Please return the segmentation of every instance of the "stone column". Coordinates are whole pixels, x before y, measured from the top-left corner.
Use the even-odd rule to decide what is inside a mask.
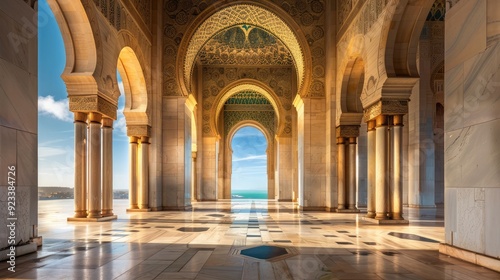
[[[88,116],[89,127],[88,150],[88,188],[89,186],[88,192],[89,198],[88,203],[89,205],[88,218],[98,218],[102,217],[101,212],[101,123],[102,115],[98,113],[89,113]]]
[[[138,172],[137,171],[137,166],[138,144],[138,137],[132,136],[128,138],[130,142],[129,147],[129,157],[130,155],[129,162],[130,166],[129,173],[130,178],[129,183],[129,193],[130,209],[138,209],[137,192],[138,179],[137,176]]]
[[[140,174],[138,181],[140,189],[138,195],[138,205],[139,209],[149,209],[149,191],[148,193],[149,185],[149,137],[143,136],[140,139],[140,151],[139,170],[138,174]]]
[[[74,185],[75,218],[83,218],[87,217],[87,125],[86,121],[87,117],[86,113],[76,112],[74,114],[75,140],[74,160],[75,162]]]
[[[356,153],[356,137],[349,137],[348,150],[348,173],[347,171],[348,179],[348,192],[347,196],[348,198],[348,210],[356,210]]]
[[[368,195],[367,204],[367,218],[375,218],[376,192],[375,188],[376,174],[375,170],[376,162],[376,138],[375,121],[373,120],[367,123],[367,150],[368,156],[367,154],[368,160],[368,178],[367,184],[368,186],[367,191]]]
[[[292,137],[277,137],[277,149],[278,151],[276,156],[277,172],[276,180],[278,201],[293,201],[293,184],[292,180],[293,176],[292,163]]]
[[[387,184],[386,186],[387,178],[387,128],[387,117],[384,115],[379,115],[376,119],[376,155],[375,172],[376,170],[375,178],[376,200],[376,205],[375,209],[376,213],[375,219],[382,220],[387,219]]]
[[[192,187],[192,194],[191,201],[199,201],[199,198],[197,186],[197,153],[196,151],[192,151],[192,183],[191,181]]]
[[[403,200],[402,195],[403,191],[402,164],[402,157],[403,135],[403,115],[395,115],[393,118],[392,141],[393,145],[392,158],[393,167],[392,182],[393,190],[392,213],[392,218],[396,220],[401,220],[403,219],[402,215],[403,211],[402,204]]]
[[[338,210],[342,210],[345,209],[346,196],[345,179],[345,138],[343,137],[337,137],[337,150],[338,154],[337,163],[337,184],[338,188],[337,192],[338,196]]]
[[[109,216],[113,216],[113,175],[112,140],[113,120],[109,118],[103,118],[102,121],[102,216],[106,217]]]

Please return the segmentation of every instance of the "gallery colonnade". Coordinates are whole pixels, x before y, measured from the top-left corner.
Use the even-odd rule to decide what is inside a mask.
[[[118,90],[116,72],[120,73],[123,80],[126,104],[124,112],[130,144],[130,211],[171,210],[190,209],[192,199],[200,201],[230,198],[231,156],[228,139],[235,125],[255,124],[263,130],[268,140],[268,196],[283,201],[297,201],[302,210],[326,210],[342,212],[357,212],[357,206],[368,207],[368,218],[379,220],[403,220],[402,205],[407,204],[408,186],[404,189],[404,139],[403,125],[410,98],[418,81],[417,49],[421,33],[432,5],[439,7],[439,1],[416,1],[410,5],[388,1],[369,1],[350,23],[345,23],[344,7],[318,1],[307,6],[299,21],[292,17],[295,10],[284,0],[282,4],[259,1],[186,6],[173,0],[157,6],[144,3],[105,1],[70,3],[63,1],[49,1],[61,28],[67,53],[67,64],[62,77],[67,86],[70,109],[75,115],[75,217],[70,219],[108,219],[112,216],[112,142],[110,130],[117,113]],[[366,147],[357,148],[361,124],[366,131]],[[76,17],[65,16],[68,11],[80,11]],[[162,37],[153,33],[154,29],[163,29]],[[359,172],[358,164],[363,164],[367,172]],[[365,40],[375,35],[378,40]]]

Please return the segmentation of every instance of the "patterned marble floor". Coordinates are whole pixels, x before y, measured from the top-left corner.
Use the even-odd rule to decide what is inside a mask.
[[[321,212],[298,212],[294,204],[263,200],[244,200],[194,203],[194,210],[186,212],[125,213],[127,200],[115,200],[115,212],[120,219],[110,222],[95,223],[65,222],[73,208],[72,200],[39,201],[39,233],[43,236],[44,245],[37,253],[17,258],[16,273],[8,272],[6,263],[0,263],[0,277],[19,279],[255,279],[473,279],[500,279],[500,274],[438,253],[438,244],[443,241],[444,223],[435,210],[425,210],[405,209],[410,222],[410,226],[379,226],[361,220],[364,214],[341,214]]]

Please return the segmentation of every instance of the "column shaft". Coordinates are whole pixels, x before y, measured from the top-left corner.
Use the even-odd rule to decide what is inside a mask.
[[[74,185],[75,218],[83,218],[87,217],[87,130],[86,117],[87,119],[86,113],[74,112],[75,140],[74,160],[75,162]]]
[[[129,193],[130,209],[138,209],[137,192],[138,179],[137,176],[138,172],[137,167],[138,141],[137,137],[129,137],[130,142],[129,145],[129,154],[130,158],[129,167],[129,177],[130,175],[129,184]]]
[[[356,209],[356,137],[349,137],[348,154],[348,195],[347,193],[348,201],[348,209],[352,210]]]
[[[138,205],[140,209],[149,209],[149,191],[148,193],[149,185],[149,137],[141,137],[140,150],[140,183],[139,200],[139,205]]]
[[[337,179],[338,193],[338,210],[342,210],[345,209],[346,198],[345,187],[345,181],[346,183],[345,176],[345,139],[342,137],[338,137],[337,140],[337,150],[338,154],[337,163]]]
[[[376,192],[376,204],[375,208],[376,214],[376,219],[387,219],[386,204],[387,206],[387,183],[387,148],[387,118],[383,115],[379,115],[376,120],[376,164],[375,184]]]
[[[403,190],[402,169],[402,157],[403,135],[403,115],[396,115],[393,120],[394,124],[392,131],[393,147],[392,157],[393,165],[392,183],[393,189],[392,215],[393,219],[403,219],[402,215],[403,211],[402,204],[403,199],[402,194]]]
[[[367,152],[368,164],[367,193],[368,197],[367,202],[367,218],[375,218],[376,193],[375,189],[376,159],[376,138],[375,121],[372,120],[367,123],[368,130],[367,133]]]
[[[89,187],[88,191],[89,197],[89,205],[88,218],[101,218],[101,122],[102,115],[98,113],[89,113],[88,117],[89,125],[88,157],[88,169]]]
[[[113,120],[108,118],[103,118],[102,123],[102,189],[102,216],[113,216],[112,208],[113,210],[113,167],[112,130]]]

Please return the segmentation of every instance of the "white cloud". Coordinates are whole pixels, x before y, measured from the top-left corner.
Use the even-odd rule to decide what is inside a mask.
[[[119,131],[125,134],[125,136],[127,131],[126,126],[126,121],[124,116],[123,113],[124,108],[120,108],[118,111],[118,114],[116,122],[114,124],[114,128]]]
[[[53,96],[50,95],[46,96],[38,96],[38,110],[40,114],[49,116],[58,119],[62,121],[72,122],[73,120],[71,112],[70,113],[69,108],[68,99],[60,100],[55,100]]]
[[[56,156],[61,155],[68,153],[69,152],[65,149],[51,147],[47,147],[41,146],[42,147],[38,147],[38,153],[39,159],[44,159],[48,157]]]
[[[118,87],[121,95],[124,95],[125,93],[123,81],[120,79],[118,79]]]
[[[254,155],[241,158],[239,158],[233,157],[233,162],[245,161],[254,160],[260,160],[267,159],[267,155],[263,154],[265,155]]]

